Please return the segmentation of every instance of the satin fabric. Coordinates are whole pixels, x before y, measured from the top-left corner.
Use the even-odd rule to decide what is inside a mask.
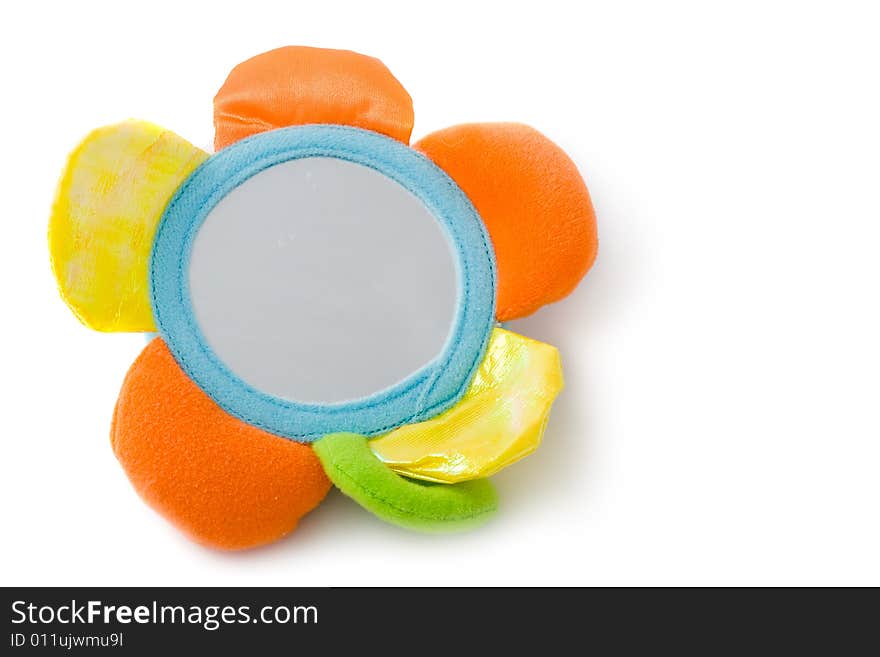
[[[563,386],[563,375],[558,350],[554,347],[497,327],[492,334],[485,358],[461,401],[455,406],[430,420],[404,426],[371,441],[369,445],[378,458],[396,472],[409,477],[435,482],[451,483],[487,477],[534,451],[541,442],[551,406]]]

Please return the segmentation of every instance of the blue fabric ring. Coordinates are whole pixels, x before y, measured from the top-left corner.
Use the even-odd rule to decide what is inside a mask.
[[[165,210],[156,235],[150,261],[150,297],[157,328],[180,366],[216,403],[235,417],[279,436],[307,444],[329,433],[345,431],[374,436],[405,424],[425,420],[449,408],[460,399],[483,358],[494,321],[495,283],[495,258],[485,227],[469,199],[448,175],[428,159],[396,140],[366,130],[334,125],[311,125],[286,128],[259,134],[224,149],[207,159],[179,188]],[[458,307],[452,330],[440,355],[426,366],[399,383],[364,399],[326,405],[301,403],[272,396],[250,386],[229,369],[209,347],[194,317],[188,286],[189,261],[195,236],[210,211],[233,189],[264,169],[290,160],[308,157],[332,157],[371,167],[402,185],[421,200],[443,227],[457,255],[459,290]]]

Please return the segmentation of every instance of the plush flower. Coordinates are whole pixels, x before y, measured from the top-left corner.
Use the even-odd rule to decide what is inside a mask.
[[[431,531],[475,526],[490,516],[498,504],[489,476],[533,451],[540,442],[551,404],[563,385],[557,349],[506,330],[499,323],[525,316],[571,292],[593,263],[597,247],[595,218],[586,186],[566,153],[533,128],[511,123],[460,124],[428,135],[410,147],[414,108],[407,92],[379,60],[349,52],[286,46],[235,66],[215,98],[215,154],[206,153],[169,131],[135,120],[96,129],[71,154],[58,189],[50,222],[50,253],[61,296],[84,325],[102,331],[155,333],[126,376],[113,416],[110,441],[117,457],[142,499],[200,543],[233,550],[271,542],[292,531],[301,517],[317,506],[333,484],[377,516],[402,526]]]

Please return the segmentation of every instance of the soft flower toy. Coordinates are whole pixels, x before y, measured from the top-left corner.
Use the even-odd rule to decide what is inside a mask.
[[[235,67],[215,98],[215,154],[207,154],[171,132],[137,120],[96,129],[70,155],[52,209],[49,238],[52,265],[63,298],[83,324],[101,331],[157,332],[129,370],[113,414],[112,448],[136,490],[147,503],[200,543],[233,550],[277,541],[322,500],[332,484],[377,516],[401,526],[432,531],[470,527],[485,521],[498,507],[488,476],[535,450],[541,439],[551,404],[563,385],[557,349],[503,329],[500,322],[522,317],[570,293],[594,262],[597,246],[595,219],[587,189],[571,159],[533,128],[517,124],[467,124],[440,130],[409,146],[414,114],[410,96],[380,61],[352,52],[287,46],[258,56]]]

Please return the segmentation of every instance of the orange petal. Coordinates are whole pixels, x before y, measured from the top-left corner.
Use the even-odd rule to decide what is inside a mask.
[[[226,549],[248,548],[274,541],[293,530],[300,518],[321,502],[331,485],[311,447],[266,433],[231,416],[221,409],[180,369],[164,342],[158,337],[147,346],[129,370],[117,402],[111,435],[114,451],[136,490],[152,507],[200,543]]]
[[[574,163],[559,147],[537,131],[525,125],[508,123],[458,125],[430,134],[413,146],[430,158],[450,175],[471,199],[486,225],[495,250],[498,270],[496,316],[501,322],[529,315],[543,305],[563,298],[572,291],[594,262],[598,244],[594,211],[587,188]]]
[[[378,59],[349,51],[293,46],[288,46],[264,53],[237,65],[231,72],[214,99],[215,115],[215,146],[217,150],[254,134],[287,126],[309,124],[338,124],[368,129],[408,143],[414,120],[412,100],[401,84]]]

